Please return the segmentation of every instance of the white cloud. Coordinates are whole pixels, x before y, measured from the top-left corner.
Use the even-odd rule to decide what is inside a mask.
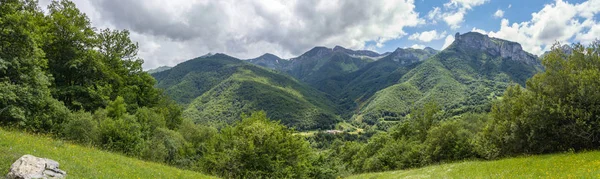
[[[509,4],[508,6],[509,10],[512,6],[512,4]]]
[[[209,52],[222,52],[239,58],[252,58],[268,52],[287,58],[298,55],[315,46],[329,46],[340,45],[348,48],[363,49],[366,42],[374,42],[380,48],[385,42],[405,36],[404,28],[416,26],[425,22],[415,10],[414,0],[376,0],[367,2],[361,1],[303,0],[267,0],[263,1],[245,0],[147,0],[143,1],[133,0],[72,0],[90,17],[95,27],[106,28],[127,29],[131,31],[132,39],[140,44],[140,55],[145,61],[144,68],[152,68],[163,65],[173,65]],[[48,4],[49,0],[41,0],[40,4]]]
[[[472,32],[477,32],[483,34],[487,34],[489,33],[484,30],[480,29],[474,27],[471,31]]]
[[[448,35],[446,38],[444,43],[442,47],[442,50],[446,48],[452,44],[454,42],[455,38],[453,35]]]
[[[418,49],[423,49],[427,47],[424,45],[419,44],[415,44],[413,45],[409,48]]]
[[[455,29],[459,28],[461,23],[464,22],[465,11],[461,10],[458,11],[454,13],[447,13],[443,16],[446,16],[442,19],[452,28],[450,29]]]
[[[438,6],[436,7],[428,13],[428,18],[433,19],[434,24],[436,22],[435,19],[440,19],[444,21],[452,29],[458,29],[464,21],[464,19],[468,11],[472,9],[477,6],[487,3],[490,0],[451,0],[444,4],[444,8],[443,13]]]
[[[436,24],[437,23],[437,19],[440,19],[442,15],[441,8],[437,7],[434,7],[433,9],[428,12],[427,17],[433,24]]]
[[[447,33],[445,30],[444,32],[437,34],[439,33],[435,30],[430,30],[432,31],[426,31],[419,33],[415,33],[409,36],[409,39],[412,40],[418,40],[424,42],[429,42],[433,40],[438,40],[444,38],[444,37]]]
[[[575,39],[578,41],[579,41],[582,43],[586,43],[586,44],[594,41],[595,40],[600,40],[600,24],[598,23],[594,23],[596,24],[590,25],[591,26],[587,32],[582,31],[578,33],[577,34]]]
[[[450,2],[444,4],[445,7],[451,7],[449,8],[456,7],[457,7],[469,9],[473,8],[473,7],[481,5],[487,2],[489,0],[450,0]]]
[[[493,16],[496,18],[502,18],[504,15],[504,11],[500,9],[498,9],[494,14]]]
[[[500,30],[488,32],[488,36],[496,37],[518,42],[523,46],[524,50],[539,55],[550,49],[551,45],[557,42],[567,43],[573,40],[579,41],[586,43],[591,41],[600,34],[600,30],[598,30],[598,22],[594,20],[594,16],[600,11],[600,0],[592,0],[577,4],[570,4],[561,0],[556,0],[554,3],[545,5],[539,12],[532,13],[532,17],[530,21],[509,24],[509,20],[505,19],[501,20]]]

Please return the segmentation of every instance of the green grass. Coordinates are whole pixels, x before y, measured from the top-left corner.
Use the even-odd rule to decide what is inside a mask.
[[[415,169],[363,174],[347,177],[350,178],[370,179],[379,178],[600,178],[600,151],[589,152],[574,154],[567,153],[513,158],[505,159],[494,161],[472,161],[438,165]]]
[[[44,136],[33,135],[21,132],[16,132],[0,129],[0,179],[7,174],[11,164],[24,154],[30,154],[38,157],[49,158],[59,162],[61,169],[67,172],[67,178],[216,178],[195,172],[171,167],[156,163],[148,162],[112,153],[103,151],[89,147],[85,147],[54,139]]]

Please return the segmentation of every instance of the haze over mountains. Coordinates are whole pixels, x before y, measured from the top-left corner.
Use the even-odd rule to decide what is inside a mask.
[[[421,49],[399,48],[392,52],[382,54],[365,50],[352,50],[337,46],[333,48],[316,47],[295,58],[283,59],[268,53],[254,59],[242,60],[222,54],[208,55],[187,61],[172,68],[152,74],[158,82],[157,87],[165,89],[166,93],[180,103],[186,105],[185,115],[203,123],[218,125],[235,121],[241,113],[264,109],[272,119],[281,120],[283,124],[302,130],[331,128],[335,123],[344,120],[356,120],[374,125],[383,121],[393,121],[402,120],[415,106],[434,101],[453,116],[468,112],[481,112],[490,110],[490,101],[502,94],[508,85],[512,83],[524,84],[526,80],[542,69],[537,56],[524,51],[520,44],[472,32],[464,34],[456,34],[454,43],[442,51],[427,48]]]

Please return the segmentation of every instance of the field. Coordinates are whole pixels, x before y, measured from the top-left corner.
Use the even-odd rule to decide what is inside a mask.
[[[67,178],[215,178],[210,176],[204,175],[196,172],[178,169],[160,164],[144,161],[88,147],[84,147],[43,136],[32,135],[21,132],[16,132],[0,129],[0,178],[2,178],[7,174],[11,164],[20,157],[26,154],[30,154],[39,157],[49,158],[59,162],[61,169],[67,172]]]
[[[522,157],[505,159],[494,161],[470,161],[432,166],[416,169],[364,174],[356,175],[348,177],[350,179],[401,178],[600,178],[600,152],[594,151],[574,154],[570,153]]]

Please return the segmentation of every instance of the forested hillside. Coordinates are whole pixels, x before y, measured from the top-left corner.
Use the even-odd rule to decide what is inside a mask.
[[[447,48],[408,72],[397,83],[378,92],[360,112],[357,118],[372,124],[379,119],[394,121],[402,120],[410,113],[411,109],[429,102],[435,102],[451,116],[454,116],[469,112],[480,113],[489,111],[493,100],[502,95],[504,90],[511,84],[517,84],[525,86],[525,81],[541,70],[541,65],[536,56],[530,54],[522,50],[519,44],[505,40],[493,38],[474,32],[470,32],[462,35],[457,34],[455,42]]]
[[[288,76],[269,69],[259,67],[223,54],[217,54],[190,60],[176,66],[169,70],[153,74],[158,81],[157,87],[164,88],[167,95],[187,106],[183,113],[184,116],[200,124],[218,127],[233,123],[238,120],[241,114],[262,110],[266,111],[269,118],[279,120],[289,127],[302,130],[313,129],[331,129],[339,120],[336,107],[325,94],[306,85]]]

